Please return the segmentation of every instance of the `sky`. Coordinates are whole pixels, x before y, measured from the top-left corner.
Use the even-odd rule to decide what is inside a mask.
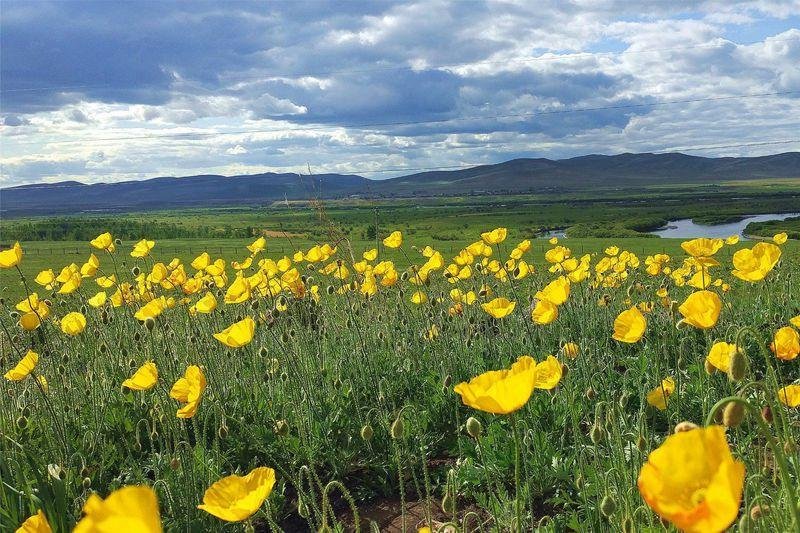
[[[701,156],[751,156],[800,150],[800,0],[626,0],[322,2],[115,2],[2,0],[0,16],[0,187],[71,180],[88,183],[202,174],[238,175],[266,172],[354,173],[379,180],[421,169],[465,167],[523,157],[564,158],[593,153],[681,151]]]

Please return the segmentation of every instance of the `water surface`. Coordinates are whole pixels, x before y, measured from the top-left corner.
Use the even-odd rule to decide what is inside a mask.
[[[649,233],[667,238],[677,238],[688,239],[700,237],[717,238],[725,238],[732,235],[738,235],[744,239],[743,232],[746,226],[752,222],[761,222],[773,220],[784,220],[787,218],[800,216],[800,213],[786,213],[776,214],[769,214],[751,215],[738,222],[714,225],[703,225],[694,223],[692,219],[681,219],[669,221],[666,227]]]

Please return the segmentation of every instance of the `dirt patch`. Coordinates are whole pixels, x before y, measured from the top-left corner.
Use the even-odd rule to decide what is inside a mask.
[[[440,500],[432,499],[428,502],[422,500],[410,502],[406,502],[404,513],[399,499],[384,499],[359,506],[359,517],[362,531],[369,531],[370,523],[374,522],[378,525],[381,532],[394,533],[408,532],[413,533],[423,526],[429,526],[434,533],[455,533],[456,529],[448,525],[451,517],[442,512]],[[473,507],[467,507],[458,511],[459,525],[466,526],[462,531],[475,531],[480,529],[477,524],[478,519],[473,515],[468,524],[462,524],[462,517],[469,513],[477,513],[485,530],[490,519],[481,511]],[[353,531],[353,518],[348,509],[339,516],[347,531]],[[405,521],[405,529],[402,527]]]
[[[304,238],[306,235],[299,233],[295,233],[277,230],[261,230],[261,235],[272,238]]]

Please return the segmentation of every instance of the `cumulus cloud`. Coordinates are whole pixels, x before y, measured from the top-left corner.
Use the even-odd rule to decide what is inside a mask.
[[[454,166],[495,162],[514,157],[567,157],[591,152],[650,151],[795,139],[800,125],[800,0],[719,0],[540,2],[486,0],[464,4],[454,0],[417,0],[400,3],[373,2],[260,4],[248,2],[151,2],[146,10],[130,2],[71,3],[67,2],[6,3],[0,25],[0,89],[2,97],[2,185],[76,178],[88,182],[207,172],[226,174],[277,171],[360,172],[373,177],[391,177],[386,168]],[[709,149],[691,153],[741,155],[800,149],[800,141],[793,144]]]

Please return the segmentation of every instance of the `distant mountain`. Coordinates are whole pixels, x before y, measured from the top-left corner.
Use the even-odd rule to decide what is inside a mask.
[[[10,216],[96,212],[117,212],[204,206],[260,205],[278,200],[331,199],[354,196],[369,197],[406,197],[410,196],[521,193],[548,191],[577,191],[588,188],[608,188],[663,184],[699,184],[738,179],[800,178],[800,151],[760,157],[705,158],[678,153],[652,154],[589,155],[560,160],[539,159],[516,159],[501,163],[458,170],[425,172],[383,180],[371,180],[357,175],[323,174],[311,176],[271,173],[238,176],[202,175],[182,177],[162,177],[145,180],[85,185],[74,181],[49,184],[36,184],[0,189],[0,216]]]

